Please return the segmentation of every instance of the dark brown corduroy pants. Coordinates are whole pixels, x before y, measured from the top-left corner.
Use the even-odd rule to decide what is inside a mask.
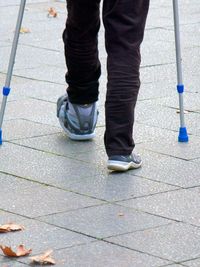
[[[134,118],[134,111],[140,85],[139,70],[141,60],[140,51],[140,46],[143,39],[145,24],[149,6],[149,0],[103,0],[103,21],[105,29],[105,43],[108,56],[107,61],[107,67],[108,77],[106,101],[105,105],[106,119],[105,146],[108,156],[117,155],[130,155],[134,147],[134,141],[132,137]],[[98,55],[98,33],[100,25],[100,18],[99,14],[100,4],[100,0],[67,0],[67,5],[68,15],[66,23],[66,27],[63,34],[63,38],[65,46],[65,53],[67,68],[66,80],[68,84],[68,90],[69,99],[72,103],[81,104],[91,103],[98,100],[99,89],[99,84],[98,80],[101,74],[101,67]]]

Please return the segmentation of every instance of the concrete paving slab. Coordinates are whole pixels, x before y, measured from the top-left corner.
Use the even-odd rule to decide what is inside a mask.
[[[156,194],[159,193],[170,190],[174,190],[178,187],[170,186],[165,184],[152,181],[145,179],[140,178],[133,175],[131,176],[127,174],[120,175],[114,174],[109,177],[98,176],[91,178],[89,177],[84,179],[84,183],[79,179],[73,180],[75,181],[67,186],[72,190],[88,196],[92,196],[96,198],[105,200],[109,201],[113,201],[132,198],[142,197],[146,195]]]
[[[178,262],[190,259],[196,257],[200,256],[200,245],[199,241],[200,233],[200,228],[189,225],[180,223],[171,223],[173,224],[163,226],[148,230],[141,231],[130,234],[123,235],[116,237],[109,238],[108,240],[117,244],[121,245],[146,253],[150,254],[154,256],[158,256],[163,258],[174,262]]]
[[[10,258],[4,256],[0,256],[0,263],[2,267],[23,267],[27,266],[27,265],[20,262],[17,262],[17,261]]]
[[[65,94],[66,90],[66,85],[55,84],[50,82],[38,81],[20,77],[13,76],[12,78],[11,85],[11,91],[7,101],[20,100],[27,98],[33,98],[43,100],[47,102],[51,102],[56,103],[59,96]],[[2,85],[5,83],[6,75],[4,74],[0,74],[0,82]]]
[[[32,138],[38,136],[48,135],[54,134],[60,132],[60,128],[47,125],[39,123],[36,123],[22,119],[17,119],[15,120],[5,121],[3,128],[3,136],[5,141],[12,140],[21,139]]]
[[[189,267],[196,267],[200,266],[200,258],[196,259],[190,261],[187,261],[182,264],[184,264]]]
[[[175,109],[169,108],[162,106],[152,104],[150,99],[150,101],[142,101],[138,102],[136,109],[136,120],[141,123],[151,126],[170,130],[177,131],[179,130],[180,124],[180,116]],[[189,112],[191,113],[185,114],[185,119],[188,130],[188,133],[194,134],[198,134],[199,132],[200,118],[200,114],[199,113],[195,113]]]
[[[44,151],[63,156],[71,156],[76,158],[80,156],[83,152],[83,161],[85,157],[85,161],[88,162],[89,158],[87,161],[87,156],[84,157],[85,153],[90,152],[88,154],[92,153],[94,155],[98,149],[103,149],[103,135],[102,137],[104,130],[101,128],[97,128],[96,131],[96,137],[94,140],[82,142],[77,142],[70,140],[62,130],[61,128],[55,128],[60,130],[60,132],[52,135],[48,135],[40,137],[32,138],[28,138],[21,140],[15,141],[15,143],[28,147]]]
[[[177,144],[178,132],[173,131],[159,128],[158,127],[154,127],[140,123],[136,122],[134,126],[133,135],[135,144],[144,143],[148,143],[154,141],[162,142],[164,140],[173,140]],[[136,147],[137,149],[137,146]]]
[[[153,142],[145,143],[145,145],[140,145],[144,148],[148,150],[163,154],[182,159],[189,160],[200,158],[200,138],[196,136],[189,136],[189,142],[187,143],[183,143],[177,142],[177,138],[178,134],[175,138],[172,134],[172,138],[166,138],[164,141],[164,138]]]
[[[39,75],[35,76],[41,80],[46,80],[43,78],[47,71],[50,71],[47,69],[46,71],[42,69],[47,66],[48,69],[48,65],[63,64],[64,60],[63,61],[63,56],[60,52],[41,49],[40,48],[30,47],[19,45],[18,46],[16,57],[16,61],[14,70],[13,74],[17,74],[23,76],[28,76],[29,70],[29,69],[33,69],[32,72],[34,71],[34,68],[38,68],[38,74]],[[2,47],[1,50],[2,55],[2,59],[0,69],[1,72],[6,72],[7,70],[10,55],[11,47]],[[24,73],[23,71],[16,71],[21,69],[24,69]],[[54,74],[53,73],[50,75],[49,73],[49,77]]]
[[[145,100],[161,98],[168,97],[173,97],[177,98],[176,88],[174,84],[172,83],[161,82],[143,83],[142,81],[141,86],[139,93],[138,100]],[[159,102],[159,99],[158,100]]]
[[[22,99],[22,100],[10,102],[7,105],[5,120],[22,119],[24,119],[35,122],[49,125],[59,127],[59,123],[57,118],[56,115],[56,104],[48,102],[35,99]]]
[[[177,190],[178,191],[169,192],[147,197],[120,202],[124,206],[129,207],[151,213],[157,215],[166,217],[175,220],[187,222],[187,223],[199,226],[200,224],[199,208],[200,188],[197,188]]]
[[[15,69],[14,74],[18,76],[36,80],[52,82],[53,83],[57,83],[65,85],[65,76],[66,70],[63,66],[62,68],[57,66],[49,66],[43,65],[43,66],[35,68],[23,69],[19,70]]]
[[[40,220],[61,227],[68,229],[97,238],[104,238],[129,232],[139,231],[144,229],[156,227],[160,225],[164,225],[170,223],[171,221],[166,219],[135,211],[131,209],[120,206],[108,204],[96,207],[92,207],[84,209],[63,213],[42,217],[40,217]]]
[[[29,179],[35,181],[56,186],[67,189],[66,183],[67,184],[74,181],[72,180],[74,179],[82,177],[83,181],[85,177],[94,177],[98,175],[106,175],[107,171],[97,166],[94,167],[90,164],[85,163],[74,159],[57,156],[53,154],[42,152],[12,144],[4,143],[4,145],[0,147],[0,152],[3,156],[1,162],[0,171]]]
[[[148,178],[157,181],[161,181],[161,182],[182,187],[188,187],[197,186],[200,184],[199,177],[200,170],[199,168],[199,164],[195,164],[195,163],[179,159],[164,155],[159,154],[142,149],[138,149],[138,153],[139,152],[143,159],[143,164],[142,168],[133,171],[132,173],[135,175]]]
[[[103,202],[84,196],[69,192],[59,189],[35,183],[8,175],[0,174],[0,179],[2,187],[1,196],[1,209],[31,218],[40,216],[62,212],[69,210],[73,210],[90,206],[97,205],[103,203]],[[12,190],[9,189],[12,188]]]
[[[77,247],[61,250],[55,252],[55,256],[58,260],[56,266],[62,266],[77,267],[75,266],[84,267],[93,267],[95,262],[95,267],[103,267],[101,266],[110,267],[131,267],[134,263],[134,267],[144,267],[144,262],[148,262],[149,266],[159,266],[165,262],[165,263],[168,261],[157,258],[148,255],[124,248],[103,242],[99,241],[100,242],[94,242],[90,244],[78,246]]]
[[[182,267],[187,265],[177,264],[169,264],[171,265],[166,265],[160,267]]]
[[[199,112],[200,110],[199,101],[200,103],[200,95],[198,94],[193,94],[186,92],[184,95],[184,108],[186,111]],[[153,103],[156,105],[164,106],[173,108],[179,110],[179,100],[176,94],[173,95],[175,96],[169,97],[164,97],[154,100],[151,101],[151,103]]]
[[[25,230],[19,232],[15,232],[7,234],[1,234],[1,244],[9,246],[16,247],[21,244],[28,248],[32,248],[32,255],[37,255],[35,254],[41,253],[49,249],[55,250],[70,247],[94,241],[93,239],[79,234],[47,224],[42,222],[37,221],[28,219],[24,219],[19,222],[21,224],[25,227]],[[23,261],[22,257],[20,260],[25,263],[31,262],[27,258]],[[0,253],[2,256],[2,251]]]

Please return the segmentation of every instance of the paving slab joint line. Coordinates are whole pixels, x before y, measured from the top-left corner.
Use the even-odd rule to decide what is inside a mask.
[[[162,260],[169,261],[170,263],[174,263],[174,262],[166,258],[163,258],[153,254],[151,254],[147,252],[146,252],[136,249],[131,248],[124,245],[118,244],[111,241],[103,240],[104,242],[109,243],[113,245],[114,245],[124,248],[128,249],[132,251],[135,251],[141,253],[145,255],[151,256],[152,258],[152,256],[156,258],[158,258]]]
[[[172,186],[182,189],[184,189],[184,187],[177,185],[169,183],[168,183],[161,181],[156,180],[151,178],[148,178],[148,177],[136,174],[133,175],[128,172],[127,171],[127,175],[134,176],[135,176],[139,178],[145,179],[151,181],[157,182],[158,183]]]
[[[74,160],[75,163],[86,163],[92,166],[94,164],[88,161],[82,160],[84,159],[77,159],[79,158],[75,157],[75,153],[74,155],[66,155],[68,156],[61,154],[57,154],[59,153],[52,152],[37,148],[31,147],[26,145],[20,144],[16,142],[16,143],[10,140],[11,141],[7,141],[5,142],[10,143],[20,147],[22,147],[36,151],[38,151],[49,155],[56,156],[68,159],[70,159]],[[101,167],[102,167],[99,163],[98,165],[101,171]],[[98,174],[94,175],[97,176],[98,176]],[[82,154],[85,152],[80,153]]]
[[[78,163],[89,163],[87,164],[91,165],[93,164],[80,159],[78,159],[69,155],[69,156],[62,155],[57,153],[48,151],[41,149],[36,148],[27,146],[25,145],[20,144],[9,141],[7,141],[7,143],[11,143],[17,146],[26,148],[32,150],[41,152],[46,154],[60,157],[65,158],[71,159]]]
[[[169,62],[157,64],[151,65],[143,65],[139,68],[142,69],[156,67],[164,66],[171,65],[175,65],[176,62],[175,61],[173,62]]]
[[[118,234],[105,237],[106,238],[102,238],[102,241],[107,241],[106,239],[115,237],[119,237],[125,235],[134,233],[141,232],[148,230],[153,230],[159,228],[168,226],[172,224],[174,224],[174,222],[170,222],[168,223],[159,225],[145,228],[141,229],[128,232]]]
[[[186,159],[182,157],[174,156],[175,155],[166,154],[165,152],[161,152],[155,151],[147,147],[146,149],[145,147],[145,150],[156,153],[158,154],[167,156],[167,157],[179,159],[184,161],[189,162],[196,159],[200,158],[200,157],[190,158],[192,159]]]
[[[37,221],[45,223],[49,225],[57,227],[61,229],[67,230],[75,233],[80,234],[84,236],[86,236],[96,240],[97,241],[101,241],[107,243],[112,244],[116,246],[128,249],[132,251],[140,252],[140,253],[155,257],[163,260],[167,260],[172,263],[173,263],[172,261],[164,258],[162,258],[158,256],[152,255],[148,253],[128,247],[115,243],[111,241],[106,240],[106,238],[109,238],[107,237],[101,238],[97,237],[87,234],[71,229],[63,227],[64,226],[58,226],[55,224],[44,221],[43,220],[35,219]],[[163,226],[167,226],[165,225],[162,225],[159,227]],[[134,231],[132,233],[136,232],[138,231]],[[124,233],[121,235],[125,234],[127,233]],[[158,226],[155,227],[156,229]],[[151,228],[152,230],[154,227]],[[145,230],[147,229],[142,229]]]
[[[21,141],[24,140],[37,138],[40,137],[47,137],[53,135],[55,135],[61,133],[59,130],[58,132],[46,134],[43,134],[29,137],[25,137],[13,139],[12,138],[8,140],[5,139],[4,142],[10,143],[13,144],[22,146],[18,143],[14,143],[17,141]]]
[[[184,266],[187,266],[187,265],[184,265],[186,263],[189,261],[199,260],[200,258],[199,256],[197,257],[186,260],[180,262],[180,264],[184,265]],[[188,266],[189,267],[189,266]]]
[[[38,79],[24,76],[20,75],[13,74],[12,76],[14,77],[21,78],[34,81],[43,82],[44,82],[57,85],[62,85],[66,86],[66,84],[64,83],[60,83],[47,80]],[[0,74],[5,74],[6,76],[6,72],[1,72],[0,70]]]
[[[25,219],[34,219],[31,217],[29,217],[25,215],[23,215],[10,211],[0,208],[0,212],[1,211],[11,214],[19,216]]]
[[[126,206],[116,203],[115,204],[115,205],[128,208],[129,209],[139,212],[151,215],[156,217],[160,217],[161,218],[166,219],[173,222],[182,223],[188,224],[188,223],[183,221],[171,218],[166,217],[161,215],[155,214],[142,210]]]
[[[31,218],[33,219],[37,219],[46,217],[54,215],[58,215],[64,213],[70,213],[70,212],[82,210],[91,208],[96,207],[112,204],[110,203],[101,203],[97,204],[94,204],[89,206],[77,208],[65,210],[58,212],[56,212],[48,214],[37,216]]]
[[[77,194],[77,195],[86,197],[97,200],[104,202],[104,204],[112,204],[112,202],[102,199],[92,196],[81,193],[68,189],[57,186],[34,180],[30,178],[24,177],[10,173],[6,172],[0,170],[0,173],[18,178],[24,180],[32,182],[40,185],[49,187],[61,190],[63,191],[72,193]]]
[[[113,201],[113,203],[124,202],[129,200],[133,200],[143,198],[149,197],[157,195],[171,192],[178,191],[186,188],[176,188],[174,189],[167,190],[165,191],[157,192],[145,195],[137,196],[135,197],[131,197],[126,199],[118,200]]]

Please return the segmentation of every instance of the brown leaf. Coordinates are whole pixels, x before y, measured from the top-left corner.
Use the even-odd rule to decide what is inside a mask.
[[[25,34],[26,33],[30,33],[30,30],[27,28],[22,27],[20,30],[20,33]]]
[[[45,265],[52,264],[50,265],[55,265],[55,261],[52,257],[51,259],[51,255],[53,252],[53,250],[49,250],[47,251],[43,254],[35,256],[30,258],[33,263],[36,263]]]
[[[32,251],[31,249],[27,250],[23,245],[19,245],[16,252],[13,251],[11,247],[4,246],[0,245],[0,247],[2,250],[4,254],[5,255],[9,257],[19,257],[29,255]]]
[[[53,18],[57,17],[58,14],[56,10],[54,9],[56,8],[50,7],[48,10],[48,17],[55,17]]]
[[[25,229],[24,226],[13,223],[7,223],[9,224],[0,225],[0,233],[5,233],[15,231],[20,231]]]

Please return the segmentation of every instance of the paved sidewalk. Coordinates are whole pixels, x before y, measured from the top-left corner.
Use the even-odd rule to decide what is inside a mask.
[[[137,145],[137,150],[142,156],[144,164],[140,170],[130,171],[124,174],[109,173],[106,168],[106,157],[103,144],[104,122],[104,102],[106,89],[106,55],[103,45],[103,28],[98,39],[103,71],[100,88],[101,92],[99,104],[100,116],[95,140],[90,142],[72,142],[63,134],[56,117],[56,100],[64,92],[66,87],[64,76],[66,70],[63,53],[62,35],[66,14],[64,0],[28,0],[22,26],[28,28],[31,33],[21,34],[12,83],[12,89],[6,111],[3,132],[5,141],[0,150],[0,224],[13,221],[24,225],[26,229],[21,232],[0,235],[0,244],[16,247],[19,243],[33,249],[32,256],[49,249],[54,249],[54,257],[58,267],[176,267],[180,266],[200,267],[200,87],[200,4],[199,0],[180,0],[181,31],[185,89],[185,99],[186,121],[190,139],[189,144],[179,144],[177,140],[179,126],[178,99],[176,88],[176,72],[173,25],[172,0],[152,0],[142,51],[143,57],[141,72],[142,85],[137,106],[137,120],[134,134]],[[20,0],[0,0],[0,87],[4,84],[19,4]],[[30,258],[8,259],[0,251],[0,267],[24,267],[30,264]],[[50,7],[54,7],[58,13],[58,18],[49,18],[47,14]]]

